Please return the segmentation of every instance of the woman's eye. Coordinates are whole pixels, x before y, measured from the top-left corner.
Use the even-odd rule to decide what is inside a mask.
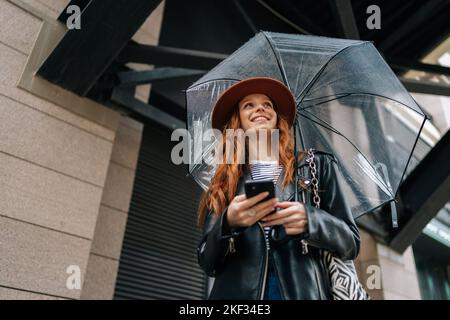
[[[268,103],[265,103],[265,106],[269,108],[273,108],[272,104]]]

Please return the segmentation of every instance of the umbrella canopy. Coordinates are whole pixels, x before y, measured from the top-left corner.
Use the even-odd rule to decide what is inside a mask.
[[[189,166],[190,173],[203,189],[207,189],[216,167],[213,158],[214,141],[202,141],[199,131],[211,128],[211,111],[220,94],[238,81],[251,77],[269,77],[284,82],[292,92],[296,100],[297,114],[295,129],[298,134],[298,148],[304,150],[311,148],[332,153],[336,156],[342,173],[339,177],[355,218],[376,208],[394,199],[427,116],[398,79],[371,42],[303,35],[260,32],[186,90],[187,114],[187,125],[193,144],[202,149],[200,160],[198,155]]]

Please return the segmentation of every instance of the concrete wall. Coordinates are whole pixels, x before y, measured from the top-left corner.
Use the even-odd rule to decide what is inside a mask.
[[[142,134],[143,125],[129,118],[122,118],[117,129],[100,208],[81,297],[83,299],[109,299],[113,298],[122,245],[128,214]],[[157,45],[158,41],[164,6],[163,1],[152,13],[132,38],[142,44]],[[150,93],[151,85],[141,85],[136,88],[135,97],[147,103]],[[151,70],[152,66],[136,64],[129,64],[130,67],[136,70]]]
[[[38,1],[0,0],[0,230],[0,299],[55,299],[112,298],[121,246],[132,189],[135,169],[139,148],[142,125],[92,101],[89,102],[89,118],[73,112],[85,99],[78,98],[77,105],[63,105],[52,102],[51,95],[46,100],[17,86],[44,20],[55,19],[67,4],[67,0]],[[67,273],[68,266],[79,266],[83,288],[67,288],[67,282],[71,275]],[[61,89],[57,93],[68,94]]]
[[[143,127],[140,123],[128,118],[122,118],[116,136],[102,198],[93,240],[81,299],[112,299],[113,297],[121,250],[128,214],[137,162]]]
[[[365,287],[370,296],[375,300],[417,300],[421,298],[418,280],[412,248],[410,247],[402,254],[397,253],[388,247],[376,242],[372,236],[366,232],[361,231],[361,247],[360,254],[355,262],[355,265],[361,282]],[[374,287],[376,283],[374,276],[379,278],[380,287]]]

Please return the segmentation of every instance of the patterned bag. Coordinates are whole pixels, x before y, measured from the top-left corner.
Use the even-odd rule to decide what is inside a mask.
[[[332,295],[334,300],[370,300],[370,297],[365,290],[359,280],[352,260],[344,261],[338,258],[328,251],[326,250],[321,250],[322,258],[328,272],[331,288]],[[314,194],[313,199],[315,207],[319,209],[320,203],[320,198],[318,194],[318,181],[316,175],[316,168],[314,160],[314,149],[310,148],[308,151],[308,155],[307,162],[309,166],[312,178],[311,182]]]

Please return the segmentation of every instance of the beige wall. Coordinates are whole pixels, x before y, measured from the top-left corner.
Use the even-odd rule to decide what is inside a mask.
[[[92,245],[84,284],[81,296],[82,299],[112,299],[113,297],[123,238],[127,220],[139,150],[143,127],[140,123],[128,118],[122,118],[117,131],[104,190]]]
[[[123,238],[127,220],[139,150],[143,128],[142,124],[128,118],[122,118],[117,130],[104,189],[86,274],[81,296],[82,299],[109,299],[113,298]],[[158,42],[164,7],[164,0],[152,13],[133,37],[133,40],[143,44],[156,45]],[[139,85],[134,96],[144,102],[147,102],[150,94],[151,85]],[[129,64],[130,67],[136,70],[151,70],[152,66],[136,64]]]
[[[0,0],[0,201],[0,299],[73,299],[98,297],[112,298],[121,246],[133,184],[134,174],[139,148],[142,125],[98,104],[89,102],[89,119],[73,112],[79,105],[62,105],[51,102],[51,97],[43,99],[19,87],[18,83],[44,19],[55,18],[68,2],[64,0],[40,1]],[[83,289],[69,289],[66,285],[69,275],[66,271],[70,265],[80,266]]]
[[[368,294],[375,300],[416,300],[421,299],[418,280],[412,248],[408,247],[406,251],[402,254],[397,253],[388,247],[376,242],[372,236],[366,232],[361,231],[361,247],[360,254],[355,262],[355,266],[357,270],[360,280],[366,287]],[[380,288],[367,287],[376,284],[374,280],[374,276],[380,276]]]

